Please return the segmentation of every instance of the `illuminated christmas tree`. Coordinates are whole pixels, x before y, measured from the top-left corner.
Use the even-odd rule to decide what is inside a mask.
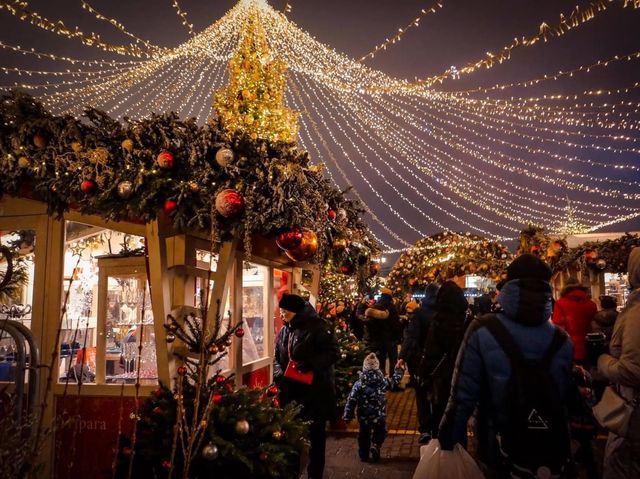
[[[215,94],[214,109],[225,131],[230,135],[238,131],[248,134],[253,140],[260,139],[274,141],[292,142],[296,141],[298,115],[284,106],[284,92],[286,84],[286,66],[282,61],[276,60],[270,54],[264,30],[257,17],[258,11],[254,9],[248,18],[244,31],[244,36],[236,52],[229,63],[229,82],[227,86]]]

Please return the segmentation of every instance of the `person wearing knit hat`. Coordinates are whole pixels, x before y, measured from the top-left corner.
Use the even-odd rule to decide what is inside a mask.
[[[499,299],[502,311],[472,321],[468,327],[462,344],[458,352],[454,374],[450,386],[451,393],[438,432],[438,437],[442,450],[451,451],[456,443],[464,444],[467,439],[467,421],[474,411],[478,411],[478,460],[488,468],[487,477],[538,477],[538,471],[545,471],[548,477],[566,477],[572,458],[567,414],[564,407],[571,398],[573,346],[566,333],[550,321],[552,309],[552,289],[549,283],[552,273],[548,266],[536,256],[526,254],[515,259],[507,269],[507,280],[500,292]],[[535,361],[549,361],[537,384],[549,384],[548,395],[541,396],[545,387],[520,390],[523,396],[517,397],[516,389],[506,384],[526,384],[527,378],[520,367],[520,357]],[[540,405],[529,413],[521,404],[531,405],[534,400]],[[541,429],[537,424],[546,424]],[[538,422],[532,423],[534,416]]]
[[[283,294],[278,306],[282,311],[284,325],[278,334],[274,355],[273,372],[274,381],[280,389],[280,402],[282,406],[294,402],[302,407],[300,415],[301,420],[309,422],[309,438],[310,442],[309,461],[307,469],[309,479],[322,479],[325,463],[326,421],[335,414],[336,402],[335,394],[334,365],[339,356],[338,347],[332,327],[319,316],[314,307],[297,294]],[[300,375],[294,374],[296,370],[300,373],[312,373],[311,384],[301,381]]]
[[[401,380],[404,374],[404,369],[397,367],[391,377],[385,377],[380,368],[379,360],[374,353],[368,353],[363,362],[363,369],[359,379],[355,382],[349,395],[344,409],[343,418],[348,422],[353,419],[356,414],[359,422],[358,446],[360,459],[364,462],[368,461],[370,457],[376,463],[380,457],[380,451],[386,435],[386,397],[385,392],[394,388]]]

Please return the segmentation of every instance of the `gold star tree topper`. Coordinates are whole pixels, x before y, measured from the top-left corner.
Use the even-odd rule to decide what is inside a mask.
[[[238,49],[229,62],[229,84],[215,93],[214,110],[227,134],[231,135],[237,132],[247,133],[252,139],[291,142],[296,141],[298,125],[298,114],[284,106],[284,92],[286,84],[286,66],[284,62],[274,59],[270,53],[263,28],[259,21],[258,13],[255,9],[248,17]]]

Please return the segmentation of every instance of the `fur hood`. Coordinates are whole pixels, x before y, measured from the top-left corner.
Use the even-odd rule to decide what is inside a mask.
[[[378,309],[374,308],[367,308],[365,312],[365,318],[370,319],[387,319],[389,316],[389,310],[384,310]]]

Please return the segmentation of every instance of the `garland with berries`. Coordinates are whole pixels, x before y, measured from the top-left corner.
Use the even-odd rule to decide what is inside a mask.
[[[422,289],[431,282],[442,282],[457,276],[473,274],[489,278],[495,281],[499,281],[513,257],[506,246],[496,241],[492,241],[477,235],[448,232],[443,232],[420,240],[412,247],[400,256],[389,275],[387,285],[391,289],[397,294],[407,291],[412,291]]]
[[[217,242],[242,237],[246,251],[250,254],[252,239],[257,236],[277,236],[287,255],[294,261],[313,260],[322,262],[333,254],[335,239],[350,238],[353,247],[340,253],[339,264],[358,264],[378,251],[375,241],[369,237],[366,225],[360,217],[364,210],[358,202],[346,198],[346,192],[339,191],[322,175],[321,166],[311,165],[308,153],[298,150],[295,143],[255,139],[240,132],[229,136],[216,118],[203,126],[196,125],[195,119],[180,120],[176,113],[156,114],[139,121],[125,119],[120,122],[93,108],[87,109],[83,120],[67,116],[54,116],[30,96],[16,92],[0,97],[0,195],[31,197],[46,202],[50,213],[60,216],[69,209],[115,221],[149,221],[165,216],[177,230],[197,229],[210,231]]]
[[[631,250],[636,247],[640,247],[640,235],[633,235],[626,232],[623,236],[613,239],[600,242],[586,242],[577,247],[572,248],[564,254],[554,266],[554,272],[571,270],[594,271],[600,271],[619,274],[627,272],[627,268],[628,260]]]

